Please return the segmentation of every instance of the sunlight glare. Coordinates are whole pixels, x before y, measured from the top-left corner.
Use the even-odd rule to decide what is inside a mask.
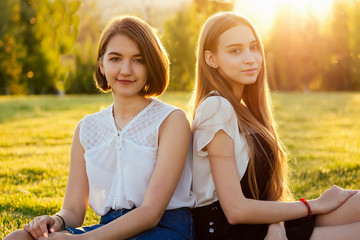
[[[310,9],[312,13],[319,21],[324,21],[331,10],[333,0],[251,0],[253,1],[235,0],[235,11],[239,13],[249,17],[255,24],[259,30],[261,34],[267,35],[267,34],[271,27],[277,12],[287,7],[290,7],[296,10],[305,15],[309,13]]]
[[[323,20],[331,9],[333,1],[334,0],[300,0],[302,1],[296,0],[285,0],[287,1],[281,0],[276,0],[278,6],[281,6],[281,4],[290,4],[293,8],[298,10],[305,14],[310,10],[311,10],[314,15],[317,16],[320,21]]]

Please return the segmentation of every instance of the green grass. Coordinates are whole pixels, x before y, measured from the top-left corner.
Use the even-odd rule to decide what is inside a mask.
[[[68,171],[70,146],[73,132],[77,122],[87,114],[96,112],[112,103],[112,98],[110,94],[104,95],[70,96],[61,97],[51,96],[14,97],[1,96],[0,101],[0,219],[1,238],[26,223],[36,215],[45,214],[52,214],[60,209],[64,195]],[[322,93],[310,94],[288,93],[274,93],[272,96],[275,115],[278,125],[280,136],[289,152],[293,175],[291,184],[296,197],[314,198],[327,188],[334,184],[349,188],[359,189],[360,163],[360,93]],[[185,110],[190,94],[180,93],[169,93],[160,98]],[[98,222],[98,217],[89,209],[86,217],[85,224],[92,224]]]

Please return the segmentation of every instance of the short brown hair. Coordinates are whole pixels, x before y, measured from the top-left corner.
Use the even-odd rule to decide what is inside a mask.
[[[143,96],[154,96],[161,95],[167,87],[169,79],[169,62],[166,51],[154,30],[144,21],[139,18],[131,16],[115,17],[107,24],[101,35],[98,47],[97,62],[94,76],[97,87],[102,91],[107,92],[111,90],[111,88],[108,83],[105,76],[100,72],[100,63],[105,53],[107,45],[112,37],[116,35],[125,35],[137,43],[144,61],[144,63],[148,71],[148,77],[146,86],[138,93]]]

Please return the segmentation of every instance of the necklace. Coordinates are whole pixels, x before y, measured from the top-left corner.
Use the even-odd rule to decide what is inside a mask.
[[[122,130],[118,125],[116,122],[114,114],[113,114],[115,126],[116,126],[117,130],[121,131]]]

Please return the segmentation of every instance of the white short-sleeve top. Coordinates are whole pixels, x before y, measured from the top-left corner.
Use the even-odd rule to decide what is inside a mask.
[[[129,209],[140,206],[141,204],[156,162],[158,149],[158,138],[160,125],[169,114],[178,108],[164,103],[157,99],[153,98],[149,105],[145,108],[128,123],[122,130],[118,130],[115,124],[112,111],[113,104],[100,112],[88,115],[81,121],[79,137],[82,145],[85,151],[84,155],[89,185],[89,204],[96,214],[103,216],[111,209],[117,210],[122,208]],[[187,159],[182,175],[175,192],[166,209],[173,209],[183,207],[193,207],[195,199],[190,191],[191,185],[191,164]]]
[[[210,165],[208,152],[203,149],[208,145],[219,130],[222,130],[233,139],[234,145],[234,152],[237,169],[240,179],[242,178],[246,170],[249,161],[248,152],[246,146],[245,139],[239,132],[236,114],[232,106],[228,100],[220,96],[209,96],[197,108],[192,125],[193,147],[193,181],[192,190],[196,198],[196,203],[195,207],[198,207],[210,204],[218,200],[212,175]]]

